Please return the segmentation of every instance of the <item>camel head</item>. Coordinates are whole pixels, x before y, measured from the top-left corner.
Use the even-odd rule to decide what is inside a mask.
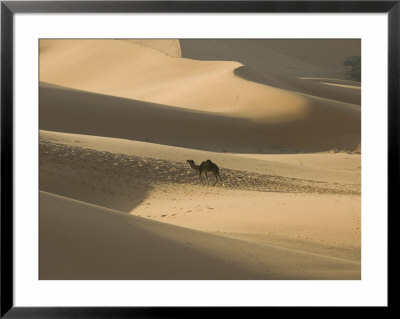
[[[198,168],[195,164],[193,160],[187,160],[187,162],[191,168],[197,170]]]

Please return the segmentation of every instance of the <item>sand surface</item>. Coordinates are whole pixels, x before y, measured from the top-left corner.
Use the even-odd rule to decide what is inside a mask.
[[[160,47],[170,48],[173,42],[143,42],[112,40],[40,40],[40,81],[63,87],[79,89],[86,92],[73,92],[42,84],[41,89],[41,128],[58,131],[67,129],[64,125],[59,127],[60,120],[54,117],[54,113],[71,118],[79,105],[80,120],[86,129],[80,133],[100,135],[98,131],[94,132],[85,120],[92,115],[91,122],[105,133],[110,130],[104,122],[104,116],[120,123],[121,131],[113,130],[117,137],[150,141],[161,144],[177,143],[181,146],[199,148],[211,148],[215,151],[223,151],[224,146],[235,153],[247,145],[248,152],[263,153],[270,151],[305,151],[310,152],[335,150],[360,151],[360,91],[326,84],[335,81],[332,65],[322,67],[319,63],[310,68],[308,59],[287,56],[288,48],[278,48],[270,43],[279,59],[269,60],[256,57],[251,61],[247,59],[207,61],[184,57],[190,44],[185,44],[186,51],[182,49],[182,57],[165,53]],[[287,64],[302,66],[302,70],[318,69],[333,77],[319,81],[314,76],[311,80],[306,77],[317,74],[298,71],[300,75],[284,72],[276,73],[264,67],[273,65],[281,70]],[[238,55],[248,56],[252,46],[247,42],[239,48],[232,48],[229,41],[222,41],[225,52],[230,52],[233,59]],[[349,55],[356,49],[360,41],[345,41],[341,46],[347,49]],[[173,135],[184,131],[188,142],[180,141]],[[157,126],[157,130],[145,130],[142,125],[149,122],[153,126]],[[257,64],[261,68],[250,71],[242,69]],[[341,70],[341,77],[344,77],[344,69],[334,64],[336,70]],[[207,41],[198,41],[208,49]],[[318,45],[326,51],[326,42]],[[301,46],[307,48],[307,52],[311,50],[306,43]],[[196,52],[204,52],[195,46]]]
[[[360,83],[347,80],[342,64],[345,57],[358,53],[360,42],[355,40],[315,41],[275,41],[151,40],[40,40],[40,47],[40,260],[40,279],[361,279],[361,97]],[[216,182],[211,173],[209,182],[186,164],[189,158],[197,163],[210,159],[220,167],[221,182]],[[336,56],[330,53],[335,48]]]
[[[186,109],[105,95],[80,91],[42,83],[40,87],[40,128],[45,130],[129,139],[217,152],[258,153],[339,152],[337,151],[360,152],[360,110],[345,106],[334,105],[328,100],[323,101],[324,105],[301,110],[292,115],[298,119],[288,116],[283,120],[279,120],[270,114],[265,115],[265,121],[250,119],[236,114],[235,116],[229,113],[216,113]],[[248,114],[252,114],[251,108]]]
[[[264,245],[260,245],[152,221],[101,207],[40,191],[41,214],[40,219],[40,279],[122,279],[127,280],[144,279],[219,279],[331,279],[340,278],[353,279],[358,277],[359,264],[346,260],[305,253]],[[314,265],[319,271],[312,270]]]
[[[275,164],[272,169],[259,168],[258,172],[245,171],[244,166],[247,160],[251,163],[253,158],[220,153],[221,162],[230,162],[230,168],[221,169],[222,184],[207,183],[205,179],[199,181],[197,175],[184,161],[188,157],[197,155],[200,151],[168,147],[147,143],[81,135],[41,131],[40,150],[40,190],[116,211],[225,237],[238,239],[251,244],[277,248],[302,254],[310,254],[316,258],[339,260],[360,265],[360,188],[355,179],[344,183],[332,182],[329,173],[325,179],[314,180],[319,174],[318,169],[308,168],[302,169],[307,179],[282,176],[276,173],[291,164],[292,169],[303,167],[298,163],[280,163],[278,159],[266,161]],[[336,162],[346,162],[347,154],[335,154]],[[359,165],[360,155],[352,155],[354,165]],[[332,274],[324,276],[338,276],[332,269]],[[322,278],[308,274],[309,278]],[[274,276],[261,277],[267,279]]]

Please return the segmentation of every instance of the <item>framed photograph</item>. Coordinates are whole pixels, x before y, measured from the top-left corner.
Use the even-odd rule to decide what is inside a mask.
[[[377,307],[389,310],[389,213],[395,205],[399,180],[399,1],[1,1],[1,315],[9,318],[188,317],[235,314],[247,316],[253,312],[323,310],[327,307]]]

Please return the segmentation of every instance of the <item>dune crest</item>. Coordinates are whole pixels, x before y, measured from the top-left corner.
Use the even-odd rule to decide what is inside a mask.
[[[59,87],[41,82],[40,87],[40,128],[45,130],[120,138],[220,152],[256,153],[299,152],[356,151],[360,143],[360,110],[354,109],[343,103],[334,103],[329,100],[321,100],[314,104],[306,105],[301,113],[297,110],[292,118],[288,113],[297,107],[289,105],[287,110],[279,110],[274,114],[271,110],[260,108],[233,116],[232,114],[203,112],[134,100],[120,98]]]
[[[263,118],[269,122],[284,118],[291,119],[302,118],[310,101],[304,97],[281,89],[243,79],[235,75],[235,70],[243,65],[234,61],[202,61],[173,57],[151,47],[154,43],[143,40],[139,42],[132,40],[116,40],[112,42],[105,40],[41,40],[40,44],[42,51],[40,58],[40,81],[86,91],[178,107],[204,111],[239,114],[249,118]]]
[[[181,58],[182,57],[181,52],[180,41],[176,39],[137,39],[133,40],[125,40],[127,41],[142,45],[146,47],[150,47],[163,53],[169,56],[177,58]]]

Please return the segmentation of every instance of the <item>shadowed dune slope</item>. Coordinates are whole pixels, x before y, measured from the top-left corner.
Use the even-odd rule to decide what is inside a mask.
[[[357,39],[245,39],[241,40],[231,39],[181,39],[180,44],[183,59],[187,58],[201,60],[237,61],[262,73],[282,74],[300,77],[330,77],[346,79],[345,70],[343,67],[343,62],[347,57],[355,55],[361,55],[361,41]]]
[[[200,233],[152,221],[63,197],[40,191],[40,279],[145,279],[251,279],[255,274],[250,270],[245,270],[241,267],[205,252],[200,251],[194,247],[192,241],[202,242],[218,239],[214,236]]]
[[[347,75],[343,63],[347,57],[355,55],[361,56],[361,41],[354,39],[292,39],[288,40],[276,39],[255,39],[243,40],[221,39],[181,39],[180,44],[183,58],[188,58],[206,61],[236,61],[244,65],[234,70],[235,75],[247,80],[282,89],[330,99],[360,105],[361,101],[360,82],[347,81]],[[329,85],[330,81],[334,83],[339,79],[351,85],[359,88],[357,89],[346,87],[333,87]],[[323,77],[324,81],[311,81],[304,78],[309,77]]]
[[[100,279],[104,280],[165,279],[333,279],[359,279],[359,264],[338,259],[333,260],[320,256],[260,245],[214,235],[121,213],[108,209],[44,192],[40,192],[40,239],[39,248],[40,270],[39,279]]]
[[[344,80],[340,81],[334,79],[318,78],[301,78],[278,74],[262,73],[248,66],[242,66],[234,70],[235,74],[247,80],[282,89],[309,95],[353,104],[357,105],[361,105],[361,90],[360,83],[357,82]]]
[[[289,121],[264,122],[262,117],[258,122],[248,119],[226,115],[188,110],[134,100],[126,99],[74,90],[41,83],[40,88],[40,129],[61,132],[103,136],[151,142],[161,144],[216,151],[259,153],[290,152],[311,152],[335,150],[354,151],[359,149],[360,139],[360,111],[346,106],[333,106],[323,100],[321,105],[310,105],[303,118]]]

